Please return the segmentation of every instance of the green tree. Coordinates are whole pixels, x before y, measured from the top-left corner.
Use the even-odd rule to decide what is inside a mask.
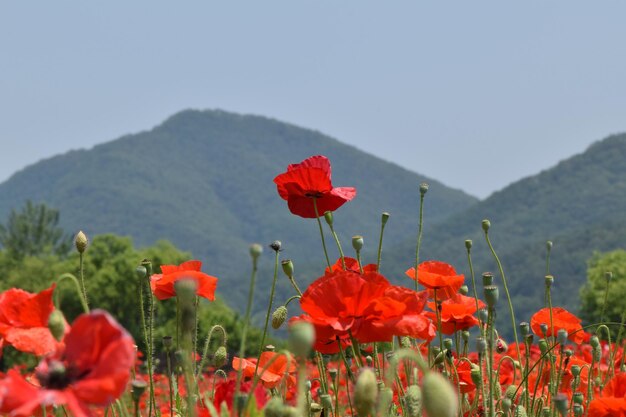
[[[62,228],[58,227],[59,219],[59,211],[48,207],[44,204],[35,204],[29,199],[19,213],[14,208],[10,214],[6,225],[0,225],[0,243],[7,252],[9,256],[15,259],[21,259],[26,256],[34,256],[52,253],[60,255],[68,252],[71,245],[71,237],[65,234]]]
[[[626,305],[624,301],[626,297],[626,250],[619,249],[611,252],[603,253],[595,253],[588,262],[587,279],[586,285],[582,287],[580,292],[581,304],[581,318],[588,324],[604,322],[621,322],[623,315],[626,311]],[[617,326],[609,326],[616,330]]]

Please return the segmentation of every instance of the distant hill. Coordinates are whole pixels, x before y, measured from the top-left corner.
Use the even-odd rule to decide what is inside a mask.
[[[491,220],[490,238],[502,260],[511,290],[516,299],[515,305],[518,321],[529,320],[531,313],[543,306],[546,240],[554,241],[551,263],[551,272],[555,277],[553,292],[554,304],[576,311],[579,305],[578,291],[586,278],[586,262],[594,250],[605,251],[626,246],[626,133],[609,137],[592,145],[583,153],[563,161],[554,167],[515,183],[442,222],[431,224],[424,236],[422,259],[441,259],[452,263],[469,277],[464,241],[472,238],[474,245],[472,249],[477,279],[483,271],[498,272],[487,247],[481,227],[481,221],[486,218]],[[411,265],[414,254],[414,240],[409,240],[390,249],[386,264],[391,275],[399,277]],[[500,317],[510,321],[503,291],[500,291],[502,309]],[[486,161],[482,169],[489,169]]]
[[[477,203],[476,198],[373,156],[319,133],[263,117],[239,115],[222,111],[187,111],[178,113],[150,131],[126,136],[90,149],[73,151],[41,161],[15,174],[0,186],[0,219],[4,220],[12,208],[20,208],[28,198],[60,209],[62,226],[73,232],[83,228],[88,234],[113,233],[132,236],[137,245],[147,245],[164,238],[205,262],[204,270],[221,278],[217,291],[234,307],[242,307],[247,289],[249,265],[248,246],[252,241],[267,244],[276,239],[283,241],[284,255],[304,264],[314,263],[322,268],[324,263],[315,220],[299,218],[290,214],[286,204],[277,194],[273,178],[288,166],[316,153],[328,156],[332,162],[334,186],[356,186],[359,195],[335,214],[337,228],[349,249],[349,237],[355,234],[364,234],[368,246],[374,247],[378,238],[380,215],[384,210],[393,214],[387,228],[385,244],[398,244],[416,233],[420,182],[427,181],[431,186],[427,202],[428,222],[434,224]],[[261,290],[265,290],[271,278],[272,254],[266,253],[262,262]],[[286,294],[286,280],[281,280],[282,295]]]

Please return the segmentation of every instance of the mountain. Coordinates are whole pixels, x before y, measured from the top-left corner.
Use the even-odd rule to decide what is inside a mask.
[[[112,233],[131,236],[138,245],[147,245],[164,238],[203,261],[205,271],[220,278],[218,292],[232,305],[243,309],[250,269],[248,247],[253,242],[267,244],[276,239],[283,241],[284,257],[292,257],[297,264],[324,264],[316,221],[291,215],[286,204],[278,195],[272,179],[289,165],[316,154],[327,155],[332,162],[334,186],[356,186],[358,196],[335,213],[335,223],[345,243],[355,234],[363,234],[372,248],[378,240],[381,212],[391,212],[385,239],[388,244],[398,243],[416,233],[420,181],[430,182],[431,190],[427,203],[430,222],[436,223],[475,204],[476,198],[377,158],[322,134],[267,118],[216,111],[187,110],[176,114],[152,130],[123,137],[87,150],[77,150],[41,161],[15,174],[0,186],[0,218],[5,218],[12,208],[20,208],[28,198],[61,210],[61,225],[68,231],[84,230],[88,234]],[[271,280],[273,256],[267,248],[261,263],[261,291],[266,290]],[[287,295],[286,280],[281,280],[280,298]],[[333,239],[327,235],[327,242],[332,245]]]
[[[422,259],[440,259],[450,262],[469,277],[464,241],[470,238],[473,242],[472,253],[480,295],[482,288],[480,273],[492,270],[498,277],[495,281],[502,287],[497,268],[486,244],[481,225],[483,218],[491,221],[490,238],[502,261],[512,295],[518,321],[529,321],[531,313],[544,306],[544,277],[546,273],[546,240],[554,241],[549,271],[556,277],[552,290],[553,304],[563,306],[575,312],[579,305],[578,291],[586,278],[586,262],[594,251],[605,251],[626,247],[626,134],[611,136],[590,146],[585,152],[563,161],[554,167],[515,183],[442,222],[430,225],[423,238]],[[415,247],[414,239],[393,247],[388,262],[391,274],[397,277],[402,276],[403,271],[412,265]],[[501,288],[501,317],[510,321],[504,293]]]

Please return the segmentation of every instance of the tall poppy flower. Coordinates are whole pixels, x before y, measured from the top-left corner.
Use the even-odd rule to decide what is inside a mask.
[[[569,340],[579,344],[583,342],[585,337],[581,324],[581,320],[573,314],[561,307],[553,307],[552,309],[548,308],[544,308],[535,313],[532,317],[530,323],[534,333],[541,337],[556,336],[559,330],[563,329],[567,331]],[[541,327],[542,323],[548,327],[546,334],[543,334]]]
[[[12,288],[0,294],[0,346],[7,343],[20,351],[41,356],[49,353],[55,350],[58,344],[48,328],[48,319],[54,308],[52,297],[55,285],[38,293],[30,293],[20,289]]]
[[[317,155],[308,158],[297,164],[290,164],[285,172],[275,177],[274,182],[277,186],[277,190],[281,198],[287,201],[289,209],[292,213],[305,218],[317,218],[314,205],[317,204],[317,213],[321,216],[327,211],[334,211],[348,201],[352,200],[356,195],[356,189],[352,187],[333,187],[331,181],[331,168],[329,160],[325,156]]]
[[[453,266],[444,262],[432,260],[418,264],[417,275],[417,279],[419,283],[428,289],[429,297],[434,298],[435,294],[439,302],[453,297],[458,291],[463,284],[464,280],[464,276],[457,273]],[[415,280],[416,278],[415,267],[406,270],[406,275]]]
[[[215,299],[215,292],[217,285],[218,279],[200,271],[203,262],[196,260],[191,260],[178,265],[161,265],[162,274],[153,274],[150,279],[151,288],[155,296],[160,300],[164,300],[176,296],[174,285],[178,280],[189,279],[196,281],[197,285],[197,295],[212,301]]]
[[[345,269],[353,272],[360,273],[359,263],[358,263],[357,259],[350,257],[344,257]],[[325,268],[325,273],[330,273],[339,272],[344,270],[344,264],[341,258],[338,258],[336,262],[330,268],[328,267]],[[364,272],[377,272],[377,264],[367,264],[362,266]]]
[[[350,271],[339,271],[341,272],[328,273],[311,284],[304,293],[300,301],[303,311],[307,313],[313,323],[319,325],[329,325],[339,338],[349,332],[361,342],[390,341],[394,335],[420,337],[430,334],[430,321],[421,314],[426,302],[426,292],[419,293],[405,288],[393,286],[382,275],[375,272],[360,274]]]
[[[54,354],[45,358],[36,369],[36,376],[40,386],[29,384],[17,370],[10,370],[7,377],[0,382],[0,412],[16,416],[26,416],[31,415],[41,408],[54,405],[66,405],[71,413],[77,417],[87,417],[92,415],[88,405],[106,406],[122,395],[130,378],[130,369],[135,362],[134,340],[107,312],[95,310],[91,313],[79,316],[74,322],[71,329],[64,339],[65,347]]]

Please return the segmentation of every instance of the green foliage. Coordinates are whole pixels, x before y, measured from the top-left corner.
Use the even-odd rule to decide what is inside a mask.
[[[143,335],[140,319],[138,289],[139,282],[135,270],[143,259],[151,259],[155,273],[161,264],[177,264],[190,259],[191,255],[178,249],[168,241],[162,240],[147,248],[135,249],[130,238],[107,234],[93,237],[84,255],[84,274],[89,304],[92,309],[99,308],[107,310],[132,334],[139,346],[143,347]],[[0,269],[4,277],[0,284],[0,290],[16,287],[35,292],[47,288],[65,272],[79,276],[79,264],[78,253],[73,253],[65,259],[53,254],[37,256],[24,256],[16,260],[3,251],[0,255]],[[199,310],[199,335],[206,334],[212,325],[219,324],[226,328],[229,338],[229,347],[234,348],[240,340],[242,323],[238,319],[238,315],[220,299],[212,303],[201,303]],[[175,334],[175,298],[161,302],[156,301],[155,340],[158,346],[159,336]],[[75,286],[70,281],[64,280],[57,288],[55,296],[69,323],[82,312]],[[251,348],[257,349],[260,342],[260,330],[254,329],[249,336]]]
[[[624,301],[626,297],[626,250],[621,249],[606,253],[595,253],[588,262],[587,277],[587,282],[580,292],[581,304],[581,317],[589,324],[609,321],[619,323],[626,312],[626,305]],[[607,282],[607,272],[612,272],[612,278]],[[617,326],[611,326],[614,330]],[[609,289],[607,293],[607,284]]]
[[[48,207],[44,204],[35,204],[28,199],[24,206],[19,212],[12,208],[6,225],[0,225],[0,244],[7,251],[9,256],[15,259],[19,259],[25,256],[34,256],[52,253],[61,255],[68,253],[71,243],[71,238],[65,234],[59,225],[59,211]]]

